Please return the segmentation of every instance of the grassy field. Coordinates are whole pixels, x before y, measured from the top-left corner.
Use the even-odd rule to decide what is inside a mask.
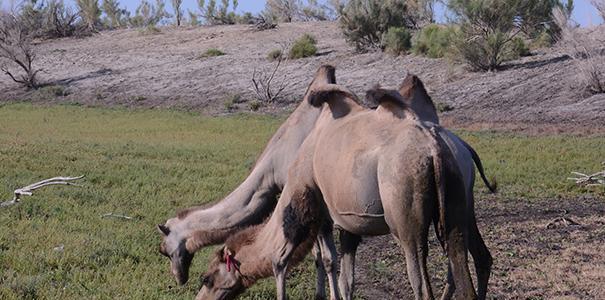
[[[153,226],[173,216],[177,209],[220,199],[241,182],[271,135],[283,119],[259,116],[204,117],[180,112],[143,110],[137,111],[83,108],[75,106],[38,107],[20,104],[0,107],[0,199],[9,200],[14,189],[48,177],[86,175],[83,187],[50,187],[37,191],[34,196],[25,198],[21,204],[0,210],[0,299],[192,299],[198,287],[196,278],[203,272],[205,263],[213,249],[204,250],[194,261],[191,283],[185,287],[176,287],[168,272],[168,261],[158,253],[159,237]],[[600,171],[605,141],[604,137],[528,137],[480,132],[461,132],[462,136],[480,152],[488,174],[497,178],[501,199],[574,197],[588,192],[565,180],[570,171]],[[294,299],[309,299],[313,292],[313,269],[309,260],[295,271],[288,290]],[[266,280],[246,294],[246,299],[273,299],[272,280]],[[101,218],[105,213],[129,215],[135,219]]]

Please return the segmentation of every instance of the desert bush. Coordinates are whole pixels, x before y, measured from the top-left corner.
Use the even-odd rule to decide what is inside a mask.
[[[605,0],[591,0],[592,5],[596,8],[600,15],[603,19],[605,22]]]
[[[301,38],[298,39],[293,43],[288,56],[289,58],[294,59],[304,58],[313,56],[317,53],[316,40],[314,37],[308,34],[304,34]]]
[[[50,39],[55,38],[75,36],[82,36],[90,34],[90,30],[82,24],[81,18],[78,12],[73,11],[70,7],[66,6],[62,0],[49,0],[45,2],[31,1],[23,5],[16,16],[22,24],[27,32],[34,38]]]
[[[155,5],[151,3],[146,0],[142,0],[142,1],[136,9],[134,17],[130,18],[129,22],[131,26],[136,27],[140,27],[151,28],[156,26],[164,19],[170,17],[170,15],[165,9],[165,4],[163,0],[156,0]]]
[[[408,11],[408,7],[406,1],[400,0],[387,1],[369,0],[350,0],[341,11],[340,24],[347,41],[355,46],[357,50],[362,51],[372,48],[381,48],[383,44],[382,39],[390,27],[416,28],[416,20]]]
[[[510,58],[510,53],[507,52],[512,48],[509,45],[512,40],[520,31],[516,26],[515,21],[518,14],[518,0],[457,0],[449,2],[450,7],[456,16],[461,28],[461,34],[455,41],[454,46],[458,53],[460,59],[467,64],[474,70],[495,70],[505,61]]]
[[[230,2],[229,0],[221,0],[219,7],[216,0],[210,0],[207,2],[204,0],[198,0],[198,8],[200,12],[200,16],[204,19],[207,24],[212,25],[217,25],[236,24],[239,16],[235,12],[237,8],[238,4],[238,0],[234,0]],[[228,10],[231,5],[231,11]]]
[[[257,95],[257,100],[263,103],[272,103],[278,99],[283,91],[287,88],[287,79],[285,75],[280,75],[280,68],[285,60],[286,59],[282,56],[274,62],[272,66],[268,65],[260,70],[254,69],[252,76],[252,91]]]
[[[181,7],[183,2],[183,0],[171,0],[171,2],[174,12],[175,22],[176,26],[180,26],[181,24],[182,19],[183,15],[183,11]]]
[[[265,6],[263,13],[267,18],[273,21],[284,22],[291,22],[295,20],[300,11],[300,1],[296,0],[267,0]]]
[[[275,61],[279,59],[282,59],[283,53],[284,52],[280,49],[274,49],[268,53],[267,58],[270,61]]]
[[[409,31],[405,28],[401,27],[390,27],[387,32],[383,38],[383,48],[388,52],[396,55],[405,54],[411,47],[411,35]]]
[[[222,56],[226,54],[222,51],[218,49],[214,48],[209,48],[211,49],[208,49],[199,57],[204,58]]]
[[[578,82],[585,91],[592,94],[605,93],[605,55],[602,46],[605,42],[602,37],[597,34],[591,34],[590,30],[599,30],[599,28],[589,29],[582,29],[571,21],[564,11],[559,8],[555,8],[554,13],[554,18],[561,31],[561,37],[557,44],[561,52],[565,53],[572,58],[578,72]]]
[[[100,22],[101,10],[99,6],[98,0],[76,0],[76,4],[79,10],[79,14],[83,23],[84,23],[89,30],[93,32],[97,30],[99,26]]]
[[[431,24],[426,26],[419,32],[414,41],[413,50],[415,54],[427,56],[431,58],[439,58],[444,57],[448,50],[451,46],[456,34],[456,28],[452,26],[443,26],[435,24]]]
[[[552,36],[547,32],[542,32],[542,33],[532,40],[530,44],[530,48],[535,50],[536,49],[547,48],[552,46],[554,42],[554,40]]]
[[[23,85],[29,88],[36,88],[38,84],[36,76],[40,70],[34,68],[33,63],[35,59],[35,53],[31,43],[31,36],[20,19],[11,14],[5,13],[0,13],[0,70],[15,82]],[[23,75],[17,75],[9,66],[9,64],[22,71]]]
[[[105,27],[112,29],[124,27],[128,22],[129,14],[128,10],[119,8],[119,2],[116,0],[103,0],[102,7],[103,12],[105,13],[105,17],[103,21]]]

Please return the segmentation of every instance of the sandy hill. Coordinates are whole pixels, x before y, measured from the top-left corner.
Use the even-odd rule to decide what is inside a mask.
[[[37,66],[45,70],[39,75],[42,82],[62,86],[61,90],[27,92],[4,76],[0,77],[0,102],[27,100],[38,103],[74,103],[97,106],[131,106],[172,108],[192,110],[213,114],[226,113],[225,102],[233,95],[240,95],[243,103],[237,103],[235,111],[249,111],[247,102],[255,99],[251,81],[253,70],[272,66],[266,57],[268,53],[306,33],[314,35],[318,39],[319,56],[289,61],[283,65],[278,76],[285,76],[288,85],[280,101],[260,109],[266,112],[288,111],[300,100],[313,73],[319,65],[329,63],[337,66],[337,80],[362,95],[366,89],[378,83],[387,87],[396,87],[408,71],[419,75],[436,101],[454,109],[443,114],[445,122],[456,127],[502,129],[519,129],[535,132],[567,132],[584,133],[605,132],[605,95],[587,95],[581,92],[576,79],[577,70],[572,59],[553,50],[539,51],[532,56],[512,63],[503,71],[491,73],[473,73],[449,65],[444,59],[430,59],[416,56],[394,57],[381,53],[358,54],[345,41],[336,22],[308,22],[279,25],[278,29],[258,32],[242,25],[189,28],[162,28],[161,34],[145,35],[136,30],[122,30],[100,33],[88,38],[45,41],[36,45],[38,52]],[[225,52],[223,57],[200,58],[201,53],[210,48],[217,48]]]

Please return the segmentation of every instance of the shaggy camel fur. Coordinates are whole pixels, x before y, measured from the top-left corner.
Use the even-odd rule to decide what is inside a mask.
[[[325,203],[336,226],[356,235],[379,235],[391,233],[399,242],[406,256],[409,278],[417,299],[433,299],[426,266],[428,229],[432,220],[436,224],[438,236],[448,256],[459,296],[463,299],[476,299],[467,263],[465,242],[466,220],[466,199],[463,180],[454,157],[440,136],[438,126],[427,127],[408,109],[398,93],[381,90],[374,91],[381,106],[375,111],[369,111],[361,107],[353,94],[338,85],[324,85],[316,89],[308,98],[312,105],[324,108],[315,128],[303,143],[297,159],[290,169],[288,180],[277,207],[267,224],[238,234],[232,239],[213,262],[203,280],[204,284],[196,299],[232,299],[259,278],[270,276],[271,268],[276,278],[279,299],[285,299],[285,274],[289,265],[297,262],[308,247],[310,238],[320,225],[318,217],[321,204]]]
[[[273,210],[277,201],[276,197],[285,185],[288,168],[294,160],[301,145],[313,127],[322,109],[310,105],[307,99],[309,89],[321,85],[335,83],[335,69],[331,66],[322,66],[317,71],[303,101],[272,137],[249,175],[242,184],[221,201],[209,207],[195,207],[179,213],[177,217],[170,219],[163,225],[157,225],[162,237],[160,252],[171,260],[171,271],[180,285],[188,281],[189,269],[195,252],[205,246],[221,243],[238,230],[247,226],[261,223]],[[331,296],[333,300],[338,297],[336,271],[337,258],[331,231],[332,225],[327,222],[318,238],[318,246],[315,250],[318,273],[316,296],[319,300],[325,298],[325,277],[327,272]]]

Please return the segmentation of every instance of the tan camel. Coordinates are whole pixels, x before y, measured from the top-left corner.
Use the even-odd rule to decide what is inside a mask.
[[[195,207],[179,213],[177,217],[170,219],[163,225],[157,225],[162,237],[160,252],[170,259],[172,273],[179,284],[184,284],[188,281],[189,269],[195,252],[205,246],[221,243],[239,229],[262,222],[273,210],[277,201],[276,197],[285,185],[288,168],[295,158],[301,145],[313,127],[322,109],[310,105],[306,98],[310,88],[321,85],[335,83],[335,69],[331,66],[322,66],[318,70],[305,95],[305,99],[280,127],[271,139],[248,176],[239,186],[224,199],[208,207]],[[338,296],[336,270],[337,256],[332,239],[332,226],[327,222],[318,238],[319,247],[314,248],[318,270],[316,296],[319,300],[325,298],[325,277],[327,272],[331,298],[336,300]]]
[[[475,170],[473,162],[476,164],[480,175],[484,183],[492,193],[496,192],[496,186],[489,183],[486,177],[480,158],[474,149],[459,137],[450,131],[445,129],[440,131],[440,135],[454,155],[464,179],[464,184],[467,197],[468,221],[469,243],[468,248],[474,260],[477,277],[478,299],[485,299],[486,297],[491,268],[493,261],[491,254],[486,246],[477,226],[474,205],[474,194]],[[422,121],[439,124],[439,120],[435,106],[422,81],[416,75],[408,74],[400,86],[399,91],[403,98],[405,103],[416,113]],[[448,284],[442,297],[446,299],[453,294],[455,288],[450,273]]]
[[[473,148],[449,130],[443,129],[439,131],[440,137],[446,144],[453,155],[462,174],[467,198],[466,202],[468,211],[469,249],[474,259],[477,276],[478,294],[478,299],[485,299],[492,265],[492,257],[483,240],[477,227],[474,211],[474,199],[473,192],[475,177],[475,163],[483,181],[491,192],[495,192],[495,187],[490,184],[485,176],[481,160]],[[417,76],[409,74],[402,82],[399,91],[403,98],[403,102],[413,111],[417,114],[420,120],[426,126],[430,127],[434,124],[440,124],[436,109],[421,80]],[[358,246],[361,241],[360,236],[341,230],[340,241],[342,257],[340,265],[339,289],[344,300],[353,299],[355,255]],[[454,292],[455,288],[450,274],[442,299],[449,299]],[[374,99],[375,93],[369,93],[367,101],[371,103],[377,103],[378,99]]]
[[[356,235],[381,235],[391,233],[399,242],[406,256],[409,278],[417,299],[433,299],[426,266],[428,229],[431,221],[435,222],[439,238],[448,256],[459,296],[463,299],[476,299],[467,264],[464,233],[466,229],[466,198],[463,179],[453,155],[440,137],[438,125],[427,127],[408,109],[398,93],[381,90],[374,91],[380,105],[376,111],[369,111],[361,107],[353,94],[338,85],[323,85],[308,97],[313,106],[325,106],[314,129],[301,146],[298,158],[290,168],[288,180],[277,206],[268,223],[239,233],[229,240],[210,266],[197,299],[232,299],[259,278],[270,276],[272,270],[277,280],[278,299],[285,299],[285,274],[288,266],[296,263],[309,248],[309,242],[320,225],[321,207],[324,202],[336,226]]]

